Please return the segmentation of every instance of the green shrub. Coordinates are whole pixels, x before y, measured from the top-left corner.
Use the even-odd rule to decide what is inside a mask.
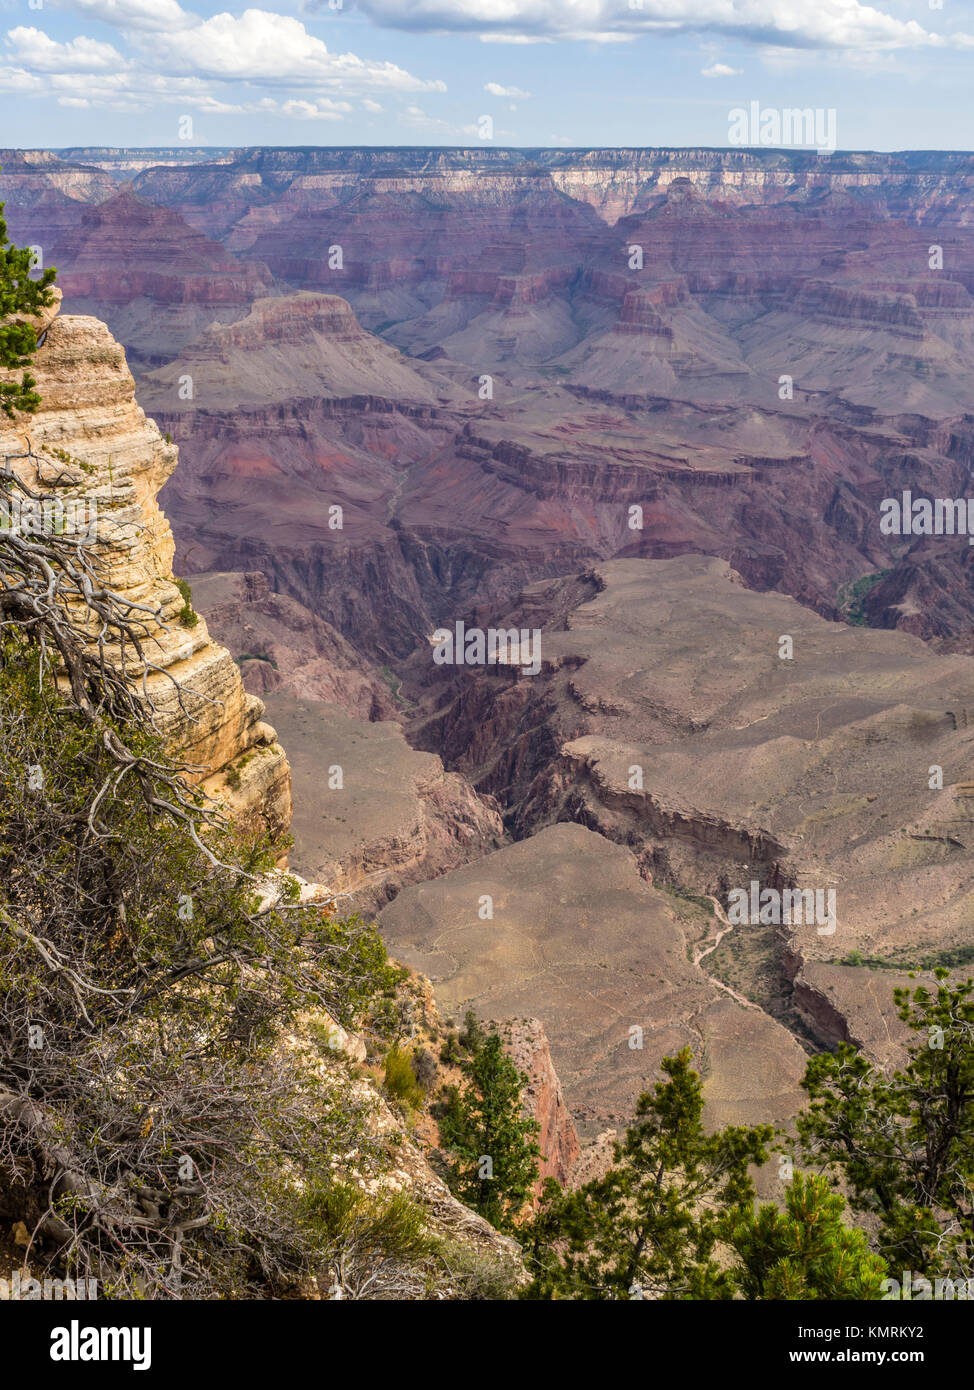
[[[178,616],[178,620],[182,626],[192,629],[198,624],[199,618],[192,606],[192,592],[189,583],[183,579],[176,579],[175,584],[184,600],[184,604]]]
[[[4,204],[0,203],[0,369],[20,371],[20,380],[0,381],[0,411],[9,419],[14,419],[17,411],[33,413],[40,405],[40,397],[34,389],[36,382],[24,368],[30,367],[37,344],[36,331],[32,324],[14,319],[14,315],[33,316],[52,303],[51,287],[56,276],[53,267],[43,271],[37,280],[30,279],[30,274],[34,266],[34,253],[30,247],[18,248],[9,242],[6,223],[2,215]]]
[[[414,1073],[411,1053],[395,1044],[390,1050],[385,1059],[384,1070],[384,1086],[389,1096],[396,1101],[412,1109],[420,1109],[423,1103],[424,1093]]]

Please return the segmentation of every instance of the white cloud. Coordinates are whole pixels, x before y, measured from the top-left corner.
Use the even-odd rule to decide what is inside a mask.
[[[515,86],[506,87],[495,82],[489,82],[484,85],[484,90],[493,96],[526,99],[531,97],[531,93],[520,89]]]
[[[351,109],[347,103],[333,103],[320,100],[313,102],[302,100],[292,99],[282,104],[280,111],[284,116],[295,119],[308,120],[326,120],[339,121],[343,119],[342,111]]]
[[[947,38],[927,30],[915,20],[898,18],[860,0],[642,0],[638,8],[631,8],[627,0],[414,0],[406,7],[401,0],[358,0],[358,7],[379,24],[394,28],[438,32],[467,32],[498,41],[532,42],[547,39],[602,41],[627,40],[643,34],[708,33],[794,48],[856,49],[877,50],[970,45],[970,36],[956,35]]]
[[[280,102],[270,96],[248,101],[224,101],[210,92],[204,82],[192,77],[172,77],[135,69],[112,73],[102,72],[86,74],[84,78],[84,98],[78,96],[79,79],[76,73],[31,73],[22,68],[0,65],[0,93],[56,99],[58,105],[95,107],[125,114],[142,112],[151,103],[174,106],[179,110],[216,115],[255,115],[305,120],[341,120],[344,112],[352,109],[350,103],[320,97],[308,102],[293,98]]]
[[[536,36],[516,34],[494,33],[482,33],[477,36],[481,42],[514,45],[529,45],[555,42],[552,38],[545,36]]]
[[[401,112],[398,118],[401,124],[431,132],[445,133],[451,130],[449,122],[429,115],[421,108],[415,105],[410,105]]]
[[[371,112],[376,113],[382,112],[384,109],[381,104],[369,98],[363,100],[362,104],[365,109]]]
[[[343,91],[378,89],[405,92],[446,91],[444,82],[418,79],[392,62],[368,62],[351,53],[334,54],[296,18],[263,10],[249,9],[239,16],[221,13],[193,27],[152,37],[146,52],[153,62],[178,65],[179,70],[224,80],[244,81],[308,89],[339,85]]]
[[[18,27],[8,32],[6,38],[9,60],[35,72],[56,73],[89,73],[101,71],[116,72],[126,64],[122,56],[112,45],[81,36],[64,43],[57,42],[36,28]]]
[[[178,102],[211,112],[239,113],[263,111],[304,120],[337,120],[353,108],[339,97],[446,92],[445,82],[418,78],[393,62],[364,60],[353,53],[334,53],[294,17],[252,7],[237,16],[226,11],[205,19],[182,8],[177,0],[46,0],[57,8],[112,25],[126,46],[123,50],[84,35],[59,43],[38,28],[18,27],[6,35],[6,52],[0,47],[0,91],[42,95],[57,88],[56,74],[75,74],[73,94],[79,101],[77,75],[85,74],[84,99],[91,105],[129,111],[137,101]],[[250,101],[235,90],[230,101],[222,100],[225,83],[258,89]],[[262,102],[259,91],[282,90],[281,103],[269,96]],[[367,110],[383,110],[374,100]]]
[[[179,28],[190,27],[199,23],[198,17],[183,10],[177,0],[52,0],[55,8],[73,11],[87,17],[97,19],[121,29],[141,29],[164,32]]]
[[[62,98],[78,96],[79,77],[77,72],[57,72],[34,73],[14,66],[0,65],[0,92],[28,96],[53,97],[62,105]],[[115,108],[120,100],[129,100],[128,92],[129,74],[117,73],[85,74],[84,91],[90,105],[106,105]]]
[[[742,75],[742,69],[736,69],[722,63],[716,62],[707,67],[701,69],[701,75],[708,78],[730,76],[738,76]]]

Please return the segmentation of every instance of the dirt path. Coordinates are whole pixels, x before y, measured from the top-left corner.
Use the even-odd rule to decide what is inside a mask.
[[[744,1008],[762,1012],[758,1006],[721,981],[710,974],[701,964],[704,959],[717,949],[724,937],[733,930],[733,925],[729,922],[722,906],[714,896],[707,895],[712,903],[717,921],[723,924],[709,944],[703,944],[694,950],[693,964],[698,967],[712,985],[726,993]]]

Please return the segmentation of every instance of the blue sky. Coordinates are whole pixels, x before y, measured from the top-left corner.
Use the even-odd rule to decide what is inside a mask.
[[[974,149],[974,0],[709,0],[340,0],[279,0],[252,7],[174,0],[0,0],[0,144],[23,147],[90,145],[408,144],[485,145],[483,116],[490,116],[495,145],[728,145],[730,110],[746,106],[834,108],[839,149]]]

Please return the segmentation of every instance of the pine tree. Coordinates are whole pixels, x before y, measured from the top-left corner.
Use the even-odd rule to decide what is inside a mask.
[[[526,1296],[541,1299],[626,1300],[631,1298],[714,1299],[734,1297],[735,1285],[731,1270],[722,1267],[716,1254],[721,1218],[731,1211],[744,1215],[755,1198],[748,1166],[765,1162],[773,1131],[770,1126],[726,1128],[708,1136],[704,1130],[702,1085],[687,1048],[674,1057],[664,1058],[660,1066],[667,1077],[639,1099],[635,1120],[615,1150],[612,1170],[576,1192],[559,1194],[549,1187],[536,1221],[544,1235],[533,1244],[541,1267]]]
[[[440,1124],[441,1138],[453,1156],[450,1168],[450,1185],[455,1193],[499,1229],[510,1229],[525,1205],[538,1176],[537,1123],[522,1115],[522,1091],[527,1079],[504,1053],[500,1036],[495,1032],[484,1034],[470,1029],[468,1016],[467,1035],[476,1039],[472,1057],[462,1065],[468,1085],[450,1094]]]
[[[708,1135],[704,1129],[702,1084],[688,1048],[660,1063],[666,1078],[639,1099],[635,1121],[615,1149],[612,1170],[575,1192],[564,1192],[549,1180],[534,1220],[518,1235],[535,1278],[521,1296],[532,1299],[610,1300],[649,1299],[671,1300],[877,1298],[886,1269],[883,1261],[869,1251],[865,1234],[842,1224],[843,1200],[830,1192],[825,1178],[797,1175],[788,1191],[785,1212],[770,1204],[755,1211],[751,1165],[765,1163],[774,1132],[771,1126],[729,1126]]]
[[[828,1166],[847,1192],[851,1210],[878,1220],[877,1247],[896,1275],[906,1269],[928,1277],[974,1278],[974,982],[948,986],[946,969],[936,971],[939,984],[934,993],[922,986],[894,991],[900,1017],[916,1036],[904,1067],[889,1076],[848,1044],[810,1059],[803,1084],[813,1103],[797,1124],[808,1155]]]
[[[884,1261],[869,1250],[865,1232],[843,1224],[844,1198],[830,1191],[828,1180],[824,1176],[796,1172],[787,1190],[785,1211],[770,1203],[740,1215],[727,1222],[726,1239],[739,1260],[734,1275],[743,1298],[750,1300],[875,1300],[882,1297],[882,1284],[888,1270]]]
[[[50,290],[57,272],[52,268],[47,269],[35,280],[29,278],[34,256],[29,248],[15,248],[9,240],[3,212],[5,204],[0,203],[0,370],[17,372],[20,377],[9,381],[0,381],[0,407],[6,417],[13,418],[15,411],[34,412],[41,401],[34,388],[37,383],[24,369],[30,366],[37,345],[35,328],[29,323],[11,320],[12,316],[36,314],[52,302]]]

